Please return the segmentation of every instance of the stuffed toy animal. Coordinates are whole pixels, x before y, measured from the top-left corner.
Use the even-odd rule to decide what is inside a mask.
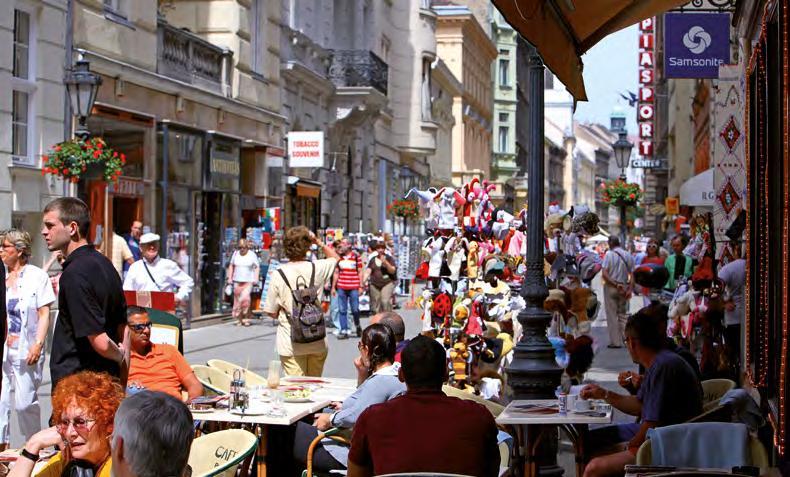
[[[429,289],[425,289],[417,300],[417,305],[422,308],[423,311],[421,316],[422,326],[422,331],[427,331],[432,329],[432,308],[433,302],[432,297],[432,293]]]
[[[454,328],[458,328],[463,329],[466,325],[471,312],[470,311],[470,306],[472,303],[471,299],[466,298],[461,300],[454,306],[453,310],[451,326]]]
[[[469,353],[467,349],[467,345],[461,341],[457,341],[450,352],[450,357],[454,374],[454,380],[457,387],[464,389],[466,384],[466,381],[468,377],[467,372],[467,361],[469,357]]]
[[[438,229],[454,229],[457,225],[457,217],[459,214],[459,209],[465,204],[466,200],[461,193],[452,188],[446,187],[438,191],[434,200],[438,201],[439,209]]]
[[[425,228],[431,230],[437,228],[438,224],[438,219],[440,211],[438,205],[434,200],[438,191],[432,187],[423,191],[413,188],[405,195],[406,200],[412,194],[417,195],[421,213],[425,221]]]
[[[478,278],[479,260],[479,242],[473,241],[468,244],[467,267],[467,275],[470,280],[474,280]]]

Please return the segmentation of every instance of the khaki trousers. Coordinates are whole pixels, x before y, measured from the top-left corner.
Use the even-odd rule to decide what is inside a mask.
[[[328,352],[327,350],[322,353],[302,355],[298,356],[280,356],[280,360],[282,365],[284,375],[291,376],[298,376],[321,377]]]
[[[627,311],[628,300],[618,292],[617,287],[605,283],[603,288],[604,298],[604,304],[607,322],[609,337],[609,344],[615,346],[623,346],[624,330],[628,315]]]
[[[394,282],[392,282],[379,289],[372,285],[369,287],[371,304],[371,313],[374,314],[386,311],[392,311],[392,297],[395,286]]]

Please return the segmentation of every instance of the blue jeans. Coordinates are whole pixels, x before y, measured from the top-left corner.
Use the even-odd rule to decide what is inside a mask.
[[[359,296],[359,289],[347,290],[337,288],[337,294],[338,306],[341,332],[348,332],[348,314],[349,303],[356,327],[360,327]]]
[[[331,297],[330,305],[330,309],[329,313],[330,319],[335,329],[340,330],[340,322],[338,308],[338,304],[337,295]]]

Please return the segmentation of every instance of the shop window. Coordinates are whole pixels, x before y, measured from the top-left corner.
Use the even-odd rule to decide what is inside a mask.
[[[203,137],[197,134],[168,128],[167,137],[168,171],[167,172],[168,182],[178,184],[202,187],[202,162],[204,143]],[[157,162],[158,172],[157,177],[164,177],[162,169],[164,162],[164,134],[161,130],[157,135],[160,158]]]

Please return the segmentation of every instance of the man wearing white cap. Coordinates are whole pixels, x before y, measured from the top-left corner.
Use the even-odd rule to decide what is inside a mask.
[[[153,233],[146,233],[140,237],[140,246],[142,254],[142,259],[135,262],[130,266],[123,284],[124,290],[139,291],[153,291],[174,292],[176,296],[176,304],[186,304],[186,301],[194,286],[194,280],[180,268],[174,261],[158,256],[160,236]]]

